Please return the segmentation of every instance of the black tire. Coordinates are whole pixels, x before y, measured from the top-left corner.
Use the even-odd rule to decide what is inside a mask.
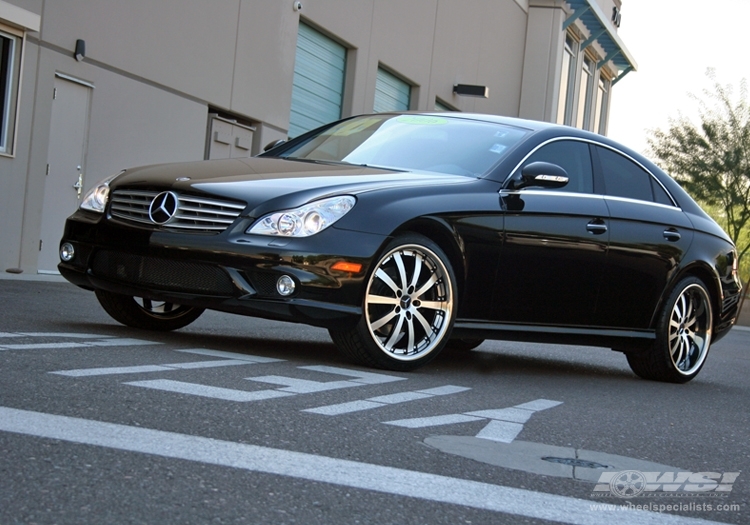
[[[686,383],[696,376],[704,364],[710,347],[713,324],[713,311],[710,295],[703,281],[695,277],[687,277],[679,282],[672,291],[657,321],[656,339],[652,348],[643,352],[626,354],[629,365],[635,374],[644,379],[675,383]]]
[[[390,242],[371,270],[363,299],[363,316],[354,328],[346,330],[329,330],[332,339],[342,353],[360,364],[373,367],[398,371],[413,370],[431,361],[443,348],[449,339],[455,317],[456,293],[456,279],[448,258],[439,246],[426,237],[416,234],[403,234]]]
[[[446,345],[446,349],[460,351],[470,351],[476,348],[482,344],[485,340],[484,339],[470,338],[453,338],[448,341]]]
[[[204,309],[165,302],[160,302],[118,294],[102,290],[96,290],[95,294],[99,302],[106,312],[115,320],[127,326],[141,329],[159,331],[172,331],[188,325],[194,321],[203,313]]]

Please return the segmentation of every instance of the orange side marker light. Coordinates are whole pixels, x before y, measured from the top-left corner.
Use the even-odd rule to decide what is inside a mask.
[[[335,270],[353,273],[359,273],[362,268],[362,264],[343,261],[339,261],[334,264],[330,269]]]

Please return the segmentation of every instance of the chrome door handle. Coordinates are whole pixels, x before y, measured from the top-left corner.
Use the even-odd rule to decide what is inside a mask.
[[[673,242],[679,241],[681,239],[681,235],[677,230],[673,229],[668,229],[663,232],[663,234],[664,238],[668,241]]]
[[[593,234],[597,235],[601,234],[606,233],[608,229],[606,224],[602,220],[596,219],[598,220],[593,220],[587,224],[587,231]]]

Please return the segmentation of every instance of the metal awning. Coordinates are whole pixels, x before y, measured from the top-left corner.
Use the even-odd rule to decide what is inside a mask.
[[[591,36],[583,41],[581,46],[582,50],[595,42],[599,43],[606,56],[596,64],[598,68],[611,61],[617,70],[617,75],[612,83],[614,84],[631,71],[637,71],[637,63],[617,33],[614,26],[596,0],[566,0],[574,12],[564,21],[563,29],[566,29],[577,20],[580,20],[589,32]]]

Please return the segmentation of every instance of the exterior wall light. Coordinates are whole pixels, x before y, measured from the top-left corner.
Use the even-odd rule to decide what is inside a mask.
[[[74,54],[75,59],[80,62],[85,58],[85,41],[79,38],[76,42]]]
[[[453,86],[453,93],[460,96],[467,96],[485,98],[489,97],[489,86],[473,85],[457,84]]]

